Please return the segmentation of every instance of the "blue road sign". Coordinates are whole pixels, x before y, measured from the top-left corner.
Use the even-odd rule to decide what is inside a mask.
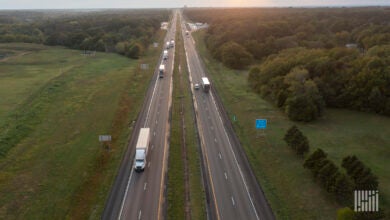
[[[266,129],[267,125],[267,119],[256,119],[256,129]]]

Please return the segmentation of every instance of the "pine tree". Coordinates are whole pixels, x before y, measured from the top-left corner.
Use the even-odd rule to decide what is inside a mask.
[[[309,142],[307,138],[307,137],[302,134],[303,135],[299,137],[300,140],[296,147],[296,153],[301,156],[308,152],[310,147],[309,146]]]
[[[377,189],[379,184],[377,176],[375,176],[367,166],[355,156],[348,156],[344,158],[342,162],[342,166],[346,169],[347,173],[353,180],[355,185],[355,189],[360,189],[364,190],[373,189]]]
[[[284,137],[285,142],[286,140],[287,145],[291,147],[297,154],[301,156],[309,151],[309,142],[306,136],[304,136],[302,132],[296,127],[298,126],[293,125],[286,133]]]
[[[293,147],[293,145],[294,139],[297,133],[300,132],[297,127],[298,126],[294,125],[288,129],[284,137],[284,139],[286,142],[288,146]]]
[[[315,167],[318,162],[322,160],[327,158],[327,154],[321,149],[319,148],[310,155],[305,161],[303,165],[306,168],[311,170]]]
[[[317,178],[319,179],[321,183],[325,188],[328,192],[329,192],[333,191],[335,183],[335,179],[339,172],[337,167],[331,160],[327,159],[322,163],[324,163],[322,167],[319,169]]]
[[[352,182],[348,177],[348,176],[344,174],[339,174],[341,175],[338,175],[335,181],[335,186],[334,193],[337,199],[340,203],[346,204],[350,204],[350,203],[352,200],[353,183]]]

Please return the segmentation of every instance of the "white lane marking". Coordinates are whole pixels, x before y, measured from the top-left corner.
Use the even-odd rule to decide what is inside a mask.
[[[232,145],[229,138],[227,134],[226,128],[223,126],[224,132],[229,144],[231,152],[232,152],[237,168],[238,167],[240,175],[244,184],[247,194],[248,197],[251,203],[253,209],[256,216],[256,219],[260,220],[259,216],[258,215],[257,211],[255,207],[252,199],[249,192],[248,187],[244,178],[243,174],[236,158],[236,156],[233,150]],[[221,124],[223,125],[223,122],[219,111],[215,101],[214,97],[212,93],[210,93],[211,97],[213,101],[219,117]]]
[[[231,196],[231,198],[233,206],[235,206],[235,202],[233,196]]]
[[[150,113],[151,106],[153,102],[154,97],[156,90],[157,85],[159,81],[157,78],[156,81],[153,91],[151,101],[150,101],[146,117],[144,127],[146,127],[149,117],[149,113]]]
[[[133,169],[131,169],[131,171],[127,184],[125,192],[125,194],[122,200],[120,212],[118,218],[118,220],[120,220],[122,216],[123,211],[124,203],[126,199],[129,187],[129,184],[131,180],[133,173]],[[146,127],[146,125],[148,121],[150,110],[152,105],[156,90],[157,85],[159,81],[158,79],[157,79],[154,86],[151,100],[149,104],[148,110],[146,116],[144,127]],[[150,167],[150,161],[148,164],[148,167]],[[140,213],[141,215],[141,211],[140,209]],[[159,112],[158,113],[159,115]],[[155,133],[154,134],[155,136]]]
[[[226,130],[224,126],[222,126],[224,130],[225,135],[227,138],[230,148],[233,153],[233,154],[235,161],[236,164],[239,170],[242,180],[243,180],[246,191],[251,203],[253,209],[257,219],[259,220],[259,217],[256,209],[254,206],[253,201],[249,193],[249,191],[246,183],[242,173],[241,169],[238,164],[238,162],[232,148],[229,137],[228,136]],[[215,100],[211,92],[210,93],[210,94],[216,107],[219,118],[222,124],[223,125],[220,113],[218,110]],[[188,59],[187,50],[186,52],[186,58],[188,65],[187,65],[190,72],[191,74],[189,61]],[[195,58],[198,59],[198,63],[200,63],[198,55],[196,51],[195,52]],[[185,49],[186,51],[186,48]]]
[[[217,139],[215,137],[214,141],[217,142]]]
[[[159,111],[157,113],[159,116]]]
[[[160,191],[158,209],[157,216],[158,214],[157,220],[160,220],[162,215],[161,212],[162,202],[164,189],[163,191],[163,186],[165,183],[165,175],[164,175],[167,171],[166,165],[168,157],[167,158],[167,153],[166,153],[169,148],[168,138],[170,134],[170,129],[171,127],[169,122],[164,126],[166,126],[165,133],[165,140],[163,148],[162,165],[161,170],[162,176],[161,174],[160,185]],[[168,109],[168,110],[171,109],[172,105],[173,82],[173,69],[175,58],[175,53],[173,53],[172,64],[172,74],[170,74],[169,90]]]
[[[215,194],[214,185],[212,180],[212,176],[210,175],[211,182],[211,186],[213,195],[214,201],[216,208],[215,207],[217,214],[217,220],[220,220],[221,215],[219,212],[218,203],[216,202],[216,198]],[[191,84],[193,82],[192,78],[192,74],[190,66],[190,63],[188,57],[186,45],[184,43],[184,47],[186,56],[186,60],[188,65],[187,66],[189,73],[189,78]],[[195,111],[197,112],[197,105],[198,101],[195,97],[194,91],[192,86],[191,89],[191,90],[193,98]],[[198,123],[201,121],[199,120],[201,119],[197,118]],[[208,165],[208,167],[210,173],[210,168]],[[200,127],[199,123],[198,126],[199,127]],[[203,141],[202,137],[201,140],[202,141]],[[206,158],[207,160],[207,156],[206,154]]]
[[[151,148],[152,148],[153,150],[154,146],[153,144]]]
[[[156,120],[155,123],[156,124],[159,122]]]
[[[222,156],[220,152],[219,153],[219,158],[222,159]]]
[[[118,219],[119,220],[121,219],[124,205],[127,195],[129,187],[130,182],[133,174],[133,169],[131,169],[131,171],[127,184],[124,196],[122,200],[121,207],[119,214]]]
[[[156,132],[154,132],[154,137],[156,134]]]
[[[138,220],[140,220],[142,215],[142,211],[140,210],[139,209]]]
[[[227,174],[228,173],[224,172],[225,178],[227,181]]]
[[[145,182],[144,185],[144,192],[146,190],[147,182]]]

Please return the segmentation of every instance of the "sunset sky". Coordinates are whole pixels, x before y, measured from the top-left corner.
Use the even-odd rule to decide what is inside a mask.
[[[310,0],[0,0],[0,9],[43,9],[80,8],[167,8],[182,7],[186,5],[190,7],[285,7],[291,6],[295,7],[302,6],[351,6],[384,5],[390,6],[390,0]]]

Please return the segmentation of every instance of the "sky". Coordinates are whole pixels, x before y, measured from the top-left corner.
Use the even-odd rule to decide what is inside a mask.
[[[0,9],[69,9],[92,8],[173,8],[182,7],[186,5],[189,7],[282,7],[317,6],[356,6],[379,5],[383,5],[390,6],[390,0],[0,0]]]

